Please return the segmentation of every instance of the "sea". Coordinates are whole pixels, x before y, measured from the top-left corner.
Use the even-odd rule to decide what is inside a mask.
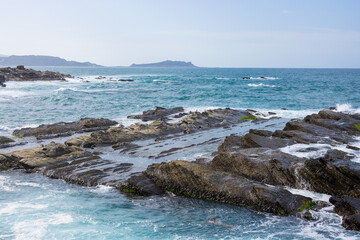
[[[143,68],[109,67],[80,68],[68,67],[33,67],[38,70],[50,70],[73,75],[75,78],[62,81],[7,82],[7,88],[0,88],[0,136],[11,136],[12,130],[24,127],[33,127],[47,123],[75,121],[85,117],[102,117],[112,119],[126,126],[135,122],[125,117],[159,106],[164,107],[184,107],[186,111],[203,111],[207,109],[228,107],[239,109],[252,109],[265,113],[274,112],[284,123],[278,122],[279,129],[288,119],[301,118],[325,108],[333,107],[338,111],[353,113],[360,113],[360,69],[311,69],[213,68]],[[66,183],[62,180],[50,179],[39,174],[27,174],[19,170],[0,172],[0,239],[17,239],[21,240],[44,239],[221,239],[360,239],[360,233],[346,230],[341,226],[341,217],[333,213],[332,206],[313,213],[316,220],[309,221],[291,216],[278,216],[253,210],[249,208],[175,196],[160,196],[142,197],[123,194],[108,186],[84,187]],[[328,201],[329,196],[304,190],[288,189],[292,192],[309,196],[319,200]],[[211,149],[202,149],[189,153],[185,158],[192,161],[197,156],[215,151],[218,145],[214,145]],[[216,216],[217,221],[233,227],[210,224],[209,219]],[[136,160],[144,168],[153,162],[147,159]],[[16,149],[36,146],[37,142],[31,142]],[[134,81],[117,81],[120,79],[130,79]],[[127,156],[117,155],[119,159]]]

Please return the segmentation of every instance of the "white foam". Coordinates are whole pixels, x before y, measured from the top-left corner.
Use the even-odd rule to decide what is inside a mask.
[[[102,185],[100,185],[96,186],[97,187],[91,189],[90,191],[92,192],[99,193],[105,193],[110,192],[114,190],[114,187]]]
[[[47,231],[47,227],[50,225],[68,224],[69,223],[73,222],[73,219],[71,215],[62,213],[57,214],[47,215],[45,216],[47,217],[40,219],[34,220],[30,220],[22,221],[18,222],[13,225],[12,230],[14,232],[16,240],[21,240],[25,239],[30,240],[35,240],[42,239],[45,235]]]
[[[308,115],[315,114],[313,113],[317,113],[322,109],[316,109],[298,110],[291,110],[273,109],[257,109],[255,108],[254,110],[258,111],[265,114],[266,115],[262,118],[268,119],[273,117],[290,118],[288,119],[302,118],[306,117]],[[266,113],[271,112],[272,112],[276,114],[277,115],[270,115]]]
[[[330,195],[318,193],[306,190],[300,189],[296,189],[285,186],[287,187],[284,188],[293,194],[301,195],[307,197],[311,198],[315,201],[320,201],[329,202],[330,197],[331,197]]]
[[[277,85],[270,85],[261,83],[257,84],[251,83],[247,85],[250,87],[270,87],[274,88],[275,87],[280,87]]]
[[[0,125],[0,131],[9,131],[10,129],[10,128],[6,126]]]
[[[31,92],[22,91],[12,90],[7,90],[1,89],[0,92],[0,97],[4,97],[19,98],[26,96],[33,95],[33,93]]]
[[[34,187],[38,187],[41,185],[37,183],[27,182],[16,182],[15,185],[20,186],[27,186]]]
[[[68,91],[66,90],[76,91],[79,89],[75,88],[66,88],[63,87],[59,88],[53,91],[57,92]]]
[[[360,163],[360,151],[348,148],[347,149],[347,144],[330,145],[328,144],[292,144],[294,145],[287,146],[279,149],[280,151],[302,158],[316,158],[323,157],[329,149],[333,149],[342,151],[348,154],[351,158],[350,160],[354,162]],[[360,136],[358,136],[353,138],[353,141],[352,141],[348,144],[357,148],[360,148]],[[300,150],[304,150],[308,148],[316,148],[316,150],[303,152]]]
[[[44,204],[34,204],[19,202],[14,202],[10,203],[7,203],[6,206],[1,209],[0,210],[0,215],[5,214],[15,214],[20,208],[21,210],[22,211],[27,211],[35,209],[37,210],[44,209],[48,207],[48,205]]]
[[[294,144],[278,149],[281,151],[288,154],[294,155],[301,158],[308,158],[308,159],[312,158],[316,158],[324,156],[327,151],[331,148],[331,146],[327,144]],[[303,152],[300,150],[305,150],[309,148],[315,148],[316,150],[309,151]]]
[[[353,108],[351,104],[346,103],[344,104],[336,104],[336,111],[340,112],[349,113],[355,113],[360,114],[360,108],[356,109],[357,108]]]

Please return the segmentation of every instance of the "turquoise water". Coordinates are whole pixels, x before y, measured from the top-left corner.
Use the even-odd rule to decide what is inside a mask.
[[[117,120],[126,124],[132,123],[124,117],[128,115],[159,106],[169,107],[182,106],[189,110],[213,107],[253,108],[264,112],[273,111],[284,117],[301,117],[326,107],[338,105],[343,110],[359,112],[360,102],[360,69],[354,69],[146,69],[121,68],[47,68],[80,77],[66,82],[10,82],[6,88],[0,88],[0,135],[10,135],[14,128],[25,126],[34,126],[44,123],[77,120],[82,117],[104,117]],[[314,214],[318,220],[311,222],[293,217],[281,217],[254,211],[246,208],[178,197],[130,197],[107,187],[86,188],[51,179],[35,174],[25,174],[20,171],[0,172],[0,239],[360,239],[360,234],[344,230],[341,226],[341,218],[331,212],[330,208]],[[208,218],[215,216],[218,221],[234,226],[229,228],[208,223]],[[133,82],[119,82],[113,80],[122,78],[135,80]],[[95,79],[99,75],[107,77],[104,79]],[[252,79],[242,80],[244,76]]]
[[[340,104],[349,103],[355,108],[360,108],[360,69],[210,69],[204,68],[184,69],[104,68],[51,68],[49,69],[78,76],[94,76],[83,80],[87,80],[91,82],[82,82],[78,79],[67,83],[59,82],[16,83],[12,82],[8,83],[8,87],[0,90],[0,112],[2,121],[0,129],[13,128],[27,125],[60,121],[70,121],[77,120],[82,117],[105,117],[113,119],[119,119],[130,114],[159,106],[170,107],[178,106],[191,107],[220,107],[274,109],[287,108],[291,110],[315,110]],[[118,82],[107,79],[97,80],[93,78],[100,75],[111,77],[115,79],[123,78],[136,80],[133,82]],[[242,77],[250,77],[255,79],[243,80]],[[261,75],[270,79],[260,79]]]

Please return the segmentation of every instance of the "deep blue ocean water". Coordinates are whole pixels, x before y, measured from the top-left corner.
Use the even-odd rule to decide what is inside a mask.
[[[10,135],[14,128],[63,121],[74,121],[84,117],[105,117],[129,124],[126,116],[159,106],[168,107],[182,106],[188,109],[204,109],[212,107],[253,108],[264,112],[273,111],[284,117],[302,117],[324,108],[337,105],[339,109],[355,112],[359,112],[360,104],[360,69],[230,69],[204,68],[182,69],[130,68],[36,68],[40,70],[53,70],[71,74],[77,77],[66,82],[8,82],[6,88],[0,88],[0,135]],[[360,235],[341,228],[341,218],[327,211],[316,213],[318,220],[311,222],[291,217],[281,217],[258,212],[245,208],[178,197],[129,197],[110,188],[102,186],[95,188],[80,187],[34,174],[27,174],[16,172],[0,172],[0,239],[360,239]],[[208,219],[213,216],[217,217],[218,221],[235,226],[230,228],[209,224]],[[118,79],[132,79],[134,82],[119,82]],[[95,78],[102,75],[102,79]]]

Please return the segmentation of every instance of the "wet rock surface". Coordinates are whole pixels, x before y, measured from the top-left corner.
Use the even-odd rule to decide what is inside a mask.
[[[56,137],[69,136],[75,133],[88,132],[95,131],[104,130],[112,126],[117,124],[117,122],[108,119],[100,118],[83,118],[76,122],[63,122],[51,124],[44,124],[34,128],[24,128],[14,131],[13,134],[14,136],[25,137],[33,136],[39,139],[52,138]]]
[[[143,121],[150,121],[158,119],[156,120],[161,120],[163,121],[167,119],[166,117],[172,114],[181,113],[179,112],[184,112],[184,108],[182,107],[169,108],[169,109],[161,107],[156,107],[156,109],[154,110],[149,110],[145,111],[140,115],[131,115],[127,117],[130,119],[140,119]]]
[[[72,78],[72,76],[70,75],[62,74],[58,72],[46,71],[39,71],[32,69],[28,69],[21,65],[14,68],[9,67],[5,68],[0,68],[0,81],[1,83],[1,79],[5,81],[33,81],[42,80],[46,81],[53,80],[59,80],[63,81],[67,80],[64,78]]]
[[[130,142],[134,141],[167,136],[172,134],[185,133],[193,133],[198,131],[230,126],[234,124],[238,124],[242,122],[241,118],[254,116],[248,112],[241,110],[228,109],[220,109],[208,110],[201,113],[197,111],[186,116],[176,123],[169,123],[165,121],[157,120],[149,124],[134,124],[127,127],[112,127],[105,131],[100,131],[87,135],[68,140],[65,144],[86,147],[94,147],[98,145],[112,145],[121,142]],[[164,110],[161,110],[162,114],[164,112],[168,112]],[[170,109],[170,112],[175,111]],[[154,115],[158,117],[160,115]]]
[[[324,110],[300,120],[284,121],[281,126],[282,130],[267,131],[272,124],[264,123],[254,116],[257,112],[229,109],[218,109],[186,113],[180,108],[167,109],[157,108],[132,118],[153,122],[113,127],[69,139],[64,144],[52,142],[43,146],[0,154],[0,169],[4,170],[21,167],[30,172],[39,172],[47,176],[86,186],[94,186],[99,184],[113,186],[124,192],[146,196],[164,194],[170,191],[178,195],[251,207],[257,210],[282,215],[292,215],[313,220],[310,209],[325,206],[307,197],[291,193],[286,187],[308,190],[333,195],[331,202],[335,205],[335,212],[344,217],[343,226],[348,229],[359,230],[360,164],[353,160],[357,150],[353,138],[360,135],[360,116]],[[53,136],[76,131],[71,127],[59,127],[63,132],[52,132],[46,124],[38,128],[21,130],[23,135],[27,134],[38,137],[49,135]],[[194,157],[185,161],[175,159],[188,151],[205,146],[219,146],[213,155]],[[73,122],[82,131],[100,127],[91,121],[86,123]],[[237,126],[248,126],[247,131],[236,135]],[[146,167],[137,167],[140,160]],[[259,129],[249,129],[254,126]],[[178,121],[173,121],[178,116]]]
[[[247,205],[259,210],[282,215],[297,215],[304,202],[312,201],[311,199],[303,196],[291,194],[290,192],[280,187],[267,186],[259,182],[254,181],[244,177],[226,172],[219,171],[207,165],[203,165],[190,162],[177,160],[168,163],[153,165],[149,166],[144,174],[151,179],[159,186],[166,190],[171,191],[177,194],[184,195],[190,197],[223,202],[238,205]]]
[[[334,197],[330,198],[330,202],[335,205],[334,210],[339,215],[343,216],[342,222],[342,226],[347,229],[350,230],[360,231],[360,199],[356,198],[348,197],[339,198]]]

